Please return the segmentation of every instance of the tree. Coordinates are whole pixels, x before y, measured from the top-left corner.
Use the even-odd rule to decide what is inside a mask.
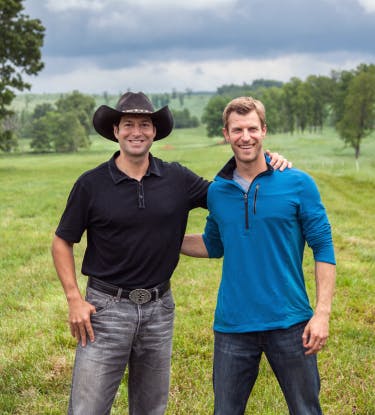
[[[285,119],[285,130],[293,134],[296,126],[297,114],[297,103],[298,87],[302,81],[295,77],[294,77],[287,83],[282,86],[283,92],[283,106],[281,110],[284,115]]]
[[[332,102],[334,94],[334,82],[331,78],[323,76],[318,76],[312,75],[307,78],[306,83],[309,89],[309,93],[312,101],[312,117],[309,121],[310,127],[314,130],[318,130],[322,131],[324,122],[328,115],[328,107]]]
[[[209,101],[204,109],[202,117],[202,122],[206,125],[207,133],[208,137],[222,136],[222,126],[223,128],[222,114],[225,107],[230,99],[224,96],[218,95],[211,97]]]
[[[348,88],[348,92],[344,101],[342,118],[337,122],[336,127],[342,139],[354,149],[356,161],[360,154],[360,147],[362,139],[371,133],[375,127],[375,64],[368,67],[362,67],[359,72],[351,79]]]
[[[7,117],[13,114],[9,107],[15,97],[15,90],[22,91],[26,89],[30,89],[31,85],[23,80],[21,74],[34,75],[41,71],[44,65],[41,60],[41,48],[43,44],[44,34],[44,28],[39,19],[31,19],[26,15],[22,13],[23,9],[23,0],[0,0],[0,110],[0,148],[4,151],[11,151],[12,147],[1,144],[4,141],[8,143],[12,141],[9,137],[12,135],[12,130],[7,129],[3,122]]]
[[[180,111],[178,110],[172,110],[173,117],[174,121],[174,128],[178,129],[179,128],[193,128],[198,126],[199,125],[199,121],[197,117],[191,115],[188,109],[184,109]]]
[[[95,100],[92,96],[86,95],[74,90],[71,94],[61,97],[56,103],[57,111],[61,113],[74,112],[85,130],[87,135],[89,135],[91,131],[92,125],[92,114],[96,105]]]
[[[54,148],[56,152],[69,152],[78,151],[79,148],[87,148],[90,143],[84,127],[82,125],[76,114],[73,112],[67,112],[69,113],[62,114],[54,113],[55,120],[57,129],[57,134],[54,135],[53,140],[54,144]]]
[[[50,111],[43,116],[34,120],[32,126],[30,133],[32,140],[30,144],[34,151],[43,152],[47,151],[64,152],[73,152],[78,151],[79,148],[85,148],[89,146],[89,141],[85,129],[82,125],[74,112],[60,113],[56,111]]]
[[[30,146],[34,151],[39,152],[47,152],[53,150],[53,141],[54,131],[56,130],[55,126],[51,122],[50,118],[46,115],[33,119],[29,133],[29,135],[31,138]]]
[[[259,90],[259,98],[263,103],[265,107],[266,111],[266,117],[267,131],[272,134],[279,132],[284,132],[284,119],[283,115],[280,110],[283,105],[283,90],[279,87],[267,87]]]
[[[344,106],[345,99],[348,92],[349,87],[350,83],[355,76],[354,71],[343,71],[339,72],[334,70],[331,75],[333,81],[335,86],[334,89],[334,93],[332,105],[333,113],[333,121],[335,125],[342,119],[345,111]]]

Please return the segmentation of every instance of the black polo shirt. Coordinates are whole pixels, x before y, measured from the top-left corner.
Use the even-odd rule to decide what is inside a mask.
[[[118,169],[115,163],[118,151],[111,159],[79,177],[70,193],[66,207],[55,234],[69,242],[78,243],[87,230],[87,245],[82,265],[82,274],[93,276],[124,288],[149,288],[168,280],[178,263],[181,243],[185,232],[189,211],[197,207],[206,207],[206,194],[210,183],[178,163],[168,163],[150,155],[150,166],[147,173],[140,181],[130,178]]]

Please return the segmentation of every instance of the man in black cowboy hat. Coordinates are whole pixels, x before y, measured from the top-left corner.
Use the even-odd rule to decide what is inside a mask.
[[[129,413],[133,415],[162,415],[165,411],[168,398],[174,312],[174,304],[169,281],[178,262],[180,250],[190,210],[197,207],[206,208],[206,195],[209,182],[177,163],[167,163],[149,154],[152,143],[169,135],[173,127],[173,117],[167,106],[155,111],[149,99],[142,93],[128,92],[121,97],[115,110],[103,105],[94,114],[93,123],[96,131],[107,139],[118,142],[120,148],[110,160],[83,174],[74,185],[54,237],[52,250],[55,266],[65,292],[69,307],[69,322],[72,335],[78,340],[69,407],[69,414],[101,415],[110,413],[111,407],[126,367],[128,366]],[[74,262],[73,245],[79,242],[85,230],[87,234],[87,245],[82,265],[82,273],[88,276],[86,298],[82,297],[78,287]]]

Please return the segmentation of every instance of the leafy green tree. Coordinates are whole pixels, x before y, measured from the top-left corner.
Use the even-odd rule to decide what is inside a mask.
[[[179,111],[180,110],[172,110],[172,112],[174,120],[174,127],[178,129],[179,128],[193,128],[198,126],[199,125],[199,121],[197,117],[191,115],[188,109],[184,109]]]
[[[297,124],[297,114],[298,102],[297,104],[298,88],[302,81],[294,77],[289,82],[284,84],[282,88],[284,97],[283,101],[283,105],[282,112],[284,116],[285,127],[285,131],[287,131],[293,134]]]
[[[32,116],[32,120],[36,120],[43,117],[44,116],[49,112],[53,111],[54,109],[53,105],[50,103],[43,103],[35,106]]]
[[[263,103],[265,107],[266,111],[266,115],[267,131],[271,134],[284,131],[284,119],[281,109],[283,105],[283,90],[279,87],[268,87],[263,89],[259,90],[259,98]]]
[[[308,88],[312,106],[311,111],[312,109],[309,122],[311,129],[316,130],[323,131],[323,125],[329,114],[328,108],[332,103],[334,95],[334,82],[330,77],[310,75],[306,80],[306,83]]]
[[[53,119],[45,114],[46,115],[33,119],[30,130],[29,135],[31,139],[30,146],[34,151],[39,152],[48,152],[53,150],[53,143],[54,133],[56,132],[56,128],[53,122]]]
[[[17,137],[13,134],[12,130],[6,128],[0,127],[0,150],[4,152],[9,152],[14,149],[18,147],[18,142]]]
[[[59,113],[58,111],[50,111],[43,116],[34,120],[32,126],[30,134],[32,138],[30,146],[34,151],[41,152],[53,151],[58,152],[73,152],[78,151],[79,148],[87,148],[89,145],[89,140],[85,130],[77,116],[74,112]]]
[[[79,120],[81,124],[84,128],[88,137],[90,133],[92,128],[92,115],[96,104],[95,99],[91,96],[83,94],[77,91],[73,91],[72,93],[61,97],[56,103],[57,111],[62,114],[69,112],[74,112]]]
[[[223,125],[222,116],[223,111],[230,99],[224,96],[218,95],[211,97],[209,101],[204,109],[202,117],[202,123],[206,125],[206,128],[208,137],[222,136],[222,129]]]
[[[15,90],[22,91],[26,89],[30,89],[31,85],[22,79],[22,74],[31,75],[35,75],[42,70],[43,66],[41,59],[41,48],[43,44],[44,32],[44,28],[39,19],[31,19],[26,15],[22,13],[24,9],[23,0],[0,0],[0,112],[0,149],[4,151],[10,151],[14,146],[14,140],[11,139],[12,131],[7,129],[3,122],[7,116],[13,115],[9,107],[15,97]]]
[[[313,114],[313,102],[312,98],[311,89],[309,88],[309,84],[305,82],[299,81],[297,85],[297,94],[295,98],[296,105],[295,110],[297,126],[301,132],[304,132],[308,126],[312,124]]]
[[[362,139],[370,134],[375,129],[375,64],[368,67],[361,67],[359,72],[351,79],[348,88],[348,92],[344,101],[342,118],[337,122],[336,127],[341,137],[345,143],[349,145],[354,149],[356,161],[360,154],[360,147]]]
[[[51,113],[55,118],[56,125],[57,131],[53,138],[54,148],[56,152],[73,152],[78,151],[79,148],[88,148],[90,143],[84,127],[82,125],[74,112],[69,112],[64,114],[55,113]]]

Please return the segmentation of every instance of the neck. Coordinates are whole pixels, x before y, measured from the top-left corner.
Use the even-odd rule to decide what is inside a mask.
[[[255,179],[256,176],[263,172],[267,170],[267,165],[264,157],[262,152],[261,157],[260,157],[256,160],[249,162],[243,162],[237,159],[236,160],[237,170],[239,175],[247,180],[251,182]]]
[[[149,153],[141,157],[136,157],[130,156],[120,152],[120,155],[115,159],[116,165],[118,169],[125,173],[128,176],[139,181],[143,178],[146,173],[149,166]]]

